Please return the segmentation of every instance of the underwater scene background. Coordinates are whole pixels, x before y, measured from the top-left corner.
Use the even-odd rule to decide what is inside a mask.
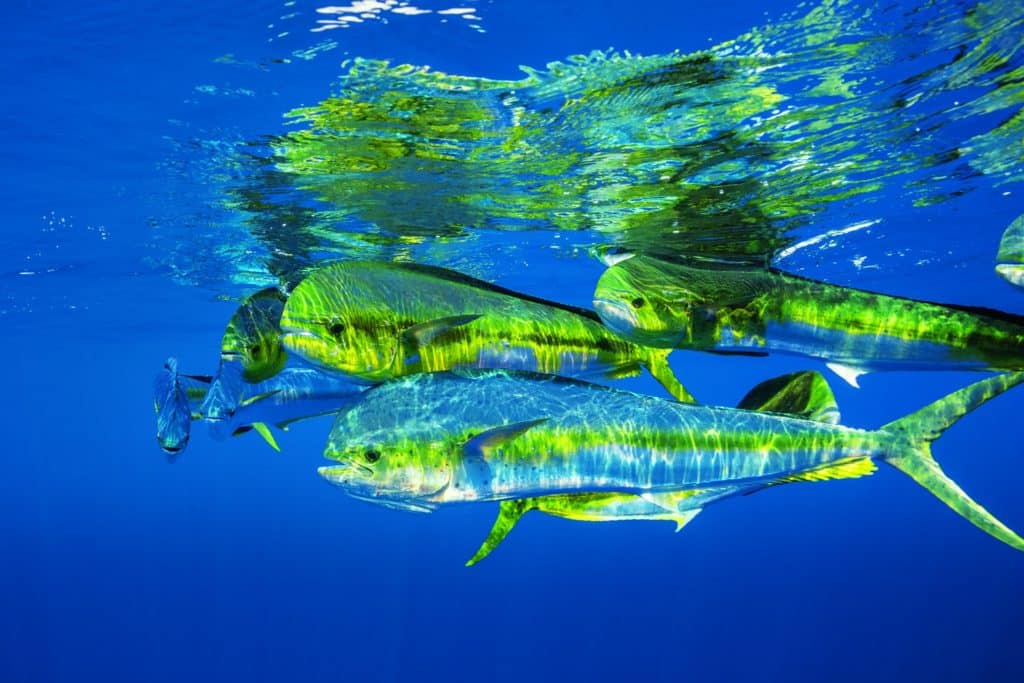
[[[1024,314],[1024,295],[993,271],[1001,234],[1024,210],[1024,8],[1016,1],[560,2],[262,2],[50,4],[9,2],[1,78],[5,225],[0,232],[0,311],[8,376],[4,398],[5,475],[0,481],[0,679],[13,681],[614,679],[681,680],[1024,680],[1024,555],[983,534],[890,467],[869,478],[781,487],[714,506],[675,536],[669,523],[588,524],[529,514],[486,563],[463,567],[494,521],[495,504],[451,506],[420,516],[356,501],[316,476],[331,418],[308,421],[278,435],[279,454],[252,434],[220,440],[197,423],[188,449],[172,465],[154,442],[153,376],[172,354],[186,372],[214,373],[224,327],[242,297],[270,284],[292,287],[320,263],[355,258],[440,265],[531,295],[589,308],[604,256],[624,251],[723,265],[759,266],[886,294]],[[981,377],[959,371],[870,373],[853,389],[813,361],[792,356],[742,357],[675,351],[669,363],[702,403],[733,405],[757,382],[787,372],[814,368],[827,374],[846,425],[875,429]],[[1011,391],[966,417],[935,444],[936,460],[973,496],[1012,528],[1023,528],[1019,393]],[[614,382],[621,388],[664,397],[664,390],[647,374]]]

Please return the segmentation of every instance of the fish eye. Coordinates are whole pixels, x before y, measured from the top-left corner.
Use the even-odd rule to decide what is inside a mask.
[[[251,350],[251,354],[254,356],[259,356],[262,350],[261,346],[260,344],[256,344],[252,346]]]
[[[381,456],[380,452],[372,449],[365,451],[364,456],[368,463],[374,463],[379,460]]]
[[[644,299],[640,297],[636,297],[630,302],[632,307],[635,309],[639,309],[643,307],[646,303]]]
[[[332,336],[337,337],[341,336],[344,332],[346,328],[344,324],[337,320],[333,320],[327,325],[327,330]]]

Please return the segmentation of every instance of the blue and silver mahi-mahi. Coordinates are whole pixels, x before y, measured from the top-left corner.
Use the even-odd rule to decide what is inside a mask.
[[[930,444],[967,412],[1024,380],[1024,372],[993,376],[951,394],[906,417],[872,431],[780,415],[736,409],[690,405],[551,376],[509,371],[430,373],[401,378],[368,390],[362,400],[338,415],[324,455],[340,464],[321,468],[320,474],[355,497],[402,509],[426,511],[445,503],[516,499],[555,494],[611,492],[645,495],[740,486],[770,485],[800,478],[827,478],[833,468],[871,468],[880,460],[907,474],[976,526],[1015,548],[1024,550],[1024,540],[968,497],[941,469],[930,453]]]
[[[488,556],[508,535],[523,515],[532,510],[567,519],[586,522],[647,521],[672,521],[678,532],[709,504],[740,494],[749,494],[764,486],[733,486],[653,494],[613,493],[590,493],[558,494],[501,501],[498,515],[488,535],[466,566],[471,566]],[[787,414],[835,424],[839,422],[839,412],[833,392],[824,377],[816,371],[801,371],[772,378],[759,384],[749,391],[739,403],[740,408]],[[825,472],[814,473],[813,481],[828,478],[851,478],[870,474],[875,470],[869,460],[865,466],[855,463],[853,467],[837,467]],[[805,480],[809,477],[798,477],[792,481]]]
[[[154,402],[157,429],[156,437],[160,448],[170,456],[174,456],[186,447],[190,437],[190,428],[198,403],[206,393],[212,378],[207,377],[179,374],[177,358],[169,357],[154,381]]]
[[[256,431],[274,450],[280,450],[271,427],[283,430],[298,421],[335,413],[357,400],[366,386],[343,376],[309,367],[295,366],[282,369],[269,379],[255,384],[244,385],[239,408],[224,419],[210,422],[212,434],[216,437]],[[210,386],[210,378],[177,374],[177,362],[172,357],[158,376],[155,388],[155,400],[157,411],[157,439],[163,450],[172,454],[181,452],[188,442],[192,421],[205,420],[199,407]]]
[[[505,368],[536,371],[567,376],[635,374],[642,365],[678,400],[692,402],[693,398],[679,382],[666,362],[670,350],[647,348],[624,340],[603,326],[594,312],[506,290],[447,269],[413,264],[353,261],[333,264],[315,270],[292,290],[281,316],[282,342],[288,350],[317,364],[373,382],[411,374],[462,368]]]

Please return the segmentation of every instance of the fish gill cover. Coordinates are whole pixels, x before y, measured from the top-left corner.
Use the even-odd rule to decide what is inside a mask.
[[[290,286],[323,257],[421,258],[427,249],[435,260],[448,261],[444,244],[457,239],[462,260],[489,231],[573,231],[577,249],[609,244],[666,258],[694,255],[759,263],[794,242],[799,229],[874,218],[883,212],[871,202],[899,193],[908,208],[934,205],[971,192],[983,175],[995,186],[1021,181],[1024,164],[1024,5],[1008,0],[929,3],[914,9],[828,0],[700,52],[643,56],[610,50],[574,56],[539,69],[524,66],[520,79],[497,80],[437,72],[428,67],[357,58],[346,61],[332,95],[315,105],[293,109],[284,116],[294,130],[218,150],[229,158],[224,205],[260,244],[266,263],[235,263],[240,269],[261,270]],[[177,264],[178,275],[189,276],[189,264]]]

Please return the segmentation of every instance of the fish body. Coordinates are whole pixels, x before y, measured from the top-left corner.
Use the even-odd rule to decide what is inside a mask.
[[[195,407],[206,393],[211,378],[179,374],[177,358],[171,357],[164,364],[154,383],[154,404],[156,415],[157,441],[162,450],[172,456],[180,452],[186,447],[190,437],[190,429]]]
[[[611,266],[600,279],[594,294],[594,307],[606,325],[627,339],[658,347],[744,353],[782,352],[818,358],[835,365],[854,369],[854,375],[869,370],[902,369],[1016,370],[1024,368],[1024,318],[997,311],[925,302],[814,281],[768,269],[753,268],[720,270],[694,267],[635,256]]]
[[[187,446],[193,420],[210,421],[212,435],[219,437],[257,431],[273,448],[279,449],[270,431],[270,426],[285,430],[293,422],[336,412],[356,400],[367,385],[336,374],[305,366],[286,367],[269,379],[259,383],[243,385],[237,408],[219,420],[207,420],[200,409],[214,384],[207,378],[177,374],[177,362],[170,358],[155,382],[155,401],[157,409],[157,440],[167,453],[178,453]]]
[[[688,490],[735,484],[757,485],[799,472],[824,467],[846,458],[877,457],[891,445],[884,434],[770,413],[686,404],[555,377],[510,371],[419,374],[368,390],[361,402],[337,417],[325,456],[357,460],[367,451],[390,452],[401,461],[416,457],[413,466],[436,477],[442,470],[445,479],[419,501],[432,504],[501,500],[547,494],[611,491],[641,493]]]
[[[343,262],[320,268],[300,283],[290,295],[281,318],[283,346],[310,361],[372,382],[418,373],[464,368],[509,368],[572,376],[604,372],[614,376],[647,367],[675,398],[685,401],[694,400],[669,369],[666,350],[651,350],[625,340],[606,329],[594,313],[506,290],[446,269],[418,265],[372,262]]]
[[[707,505],[743,493],[752,493],[762,486],[726,486],[710,489],[698,489],[657,494],[595,493],[558,494],[501,501],[499,512],[490,532],[466,566],[473,565],[488,556],[504,539],[525,513],[534,510],[565,519],[588,522],[637,521],[672,521],[678,532]],[[831,423],[839,423],[839,412],[831,387],[819,372],[801,371],[769,379],[752,388],[739,403],[740,408],[783,413]],[[834,477],[862,476],[874,472],[874,466],[833,473]]]
[[[1016,548],[1024,550],[1024,541],[972,500],[944,475],[930,453],[930,443],[962,415],[1024,380],[1024,372],[987,378],[948,396],[907,417],[872,431],[750,410],[688,405],[566,379],[512,371],[423,374],[402,378],[368,390],[362,400],[338,415],[324,456],[341,464],[320,469],[322,475],[354,496],[394,507],[425,511],[444,503],[530,498],[539,495],[586,493],[662,494],[732,486],[761,487],[790,481],[835,478],[829,473],[885,461],[907,474],[977,526]]]

